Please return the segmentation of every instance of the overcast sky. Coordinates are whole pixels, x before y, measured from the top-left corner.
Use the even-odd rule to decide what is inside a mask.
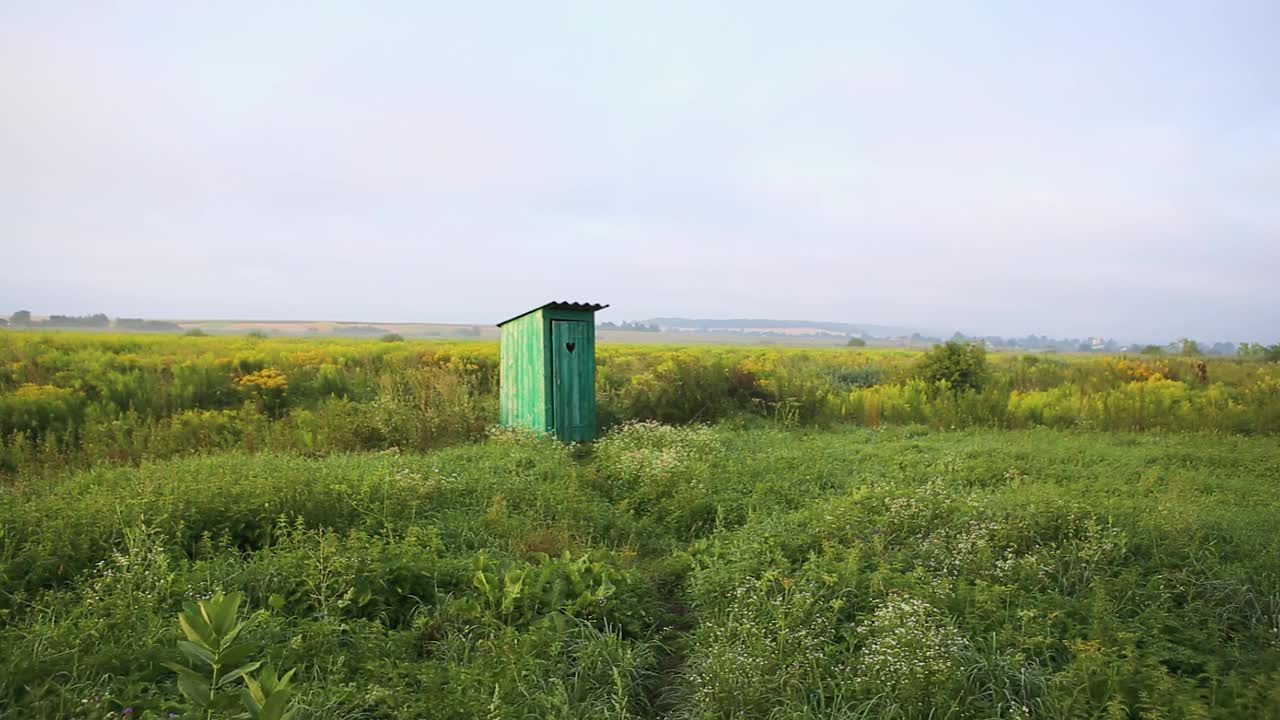
[[[494,322],[550,299],[612,302],[602,320],[662,316],[789,318],[897,324],[978,333],[1280,341],[1280,2],[1198,2],[533,2],[6,2],[0,9],[0,311],[128,316]]]

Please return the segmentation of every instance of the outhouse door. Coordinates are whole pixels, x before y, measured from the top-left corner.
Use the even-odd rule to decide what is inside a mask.
[[[590,440],[594,430],[594,364],[591,332],[587,322],[552,320],[552,356],[554,425],[560,438],[566,441]]]

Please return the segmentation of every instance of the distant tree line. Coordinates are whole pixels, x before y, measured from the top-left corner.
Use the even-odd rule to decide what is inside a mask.
[[[622,323],[606,322],[598,324],[598,328],[602,330],[634,331],[635,332],[660,332],[660,326],[656,324],[648,324],[637,322],[623,321]]]
[[[1280,363],[1280,344],[1218,342],[1204,344],[1189,338],[1182,338],[1164,345],[1122,344],[1111,338],[1055,338],[1033,334],[1018,338],[1006,338],[998,336],[969,336],[957,331],[948,341],[963,344],[976,344],[988,349],[1071,352],[1120,353],[1129,352],[1152,356],[1177,355],[1189,357],[1210,356],[1235,356],[1241,359]],[[29,310],[20,310],[11,314],[8,319],[0,317],[0,327],[105,329],[113,327],[122,330],[152,332],[181,332],[182,327],[171,321],[136,318],[111,318],[102,313],[78,316],[70,315],[51,315],[45,320],[35,320]],[[602,330],[657,333],[661,331],[660,324],[625,321],[600,323],[597,327]],[[341,325],[333,329],[334,334],[362,336],[388,336],[388,328],[373,325]],[[914,333],[908,338],[884,338],[892,342],[907,340],[911,346],[931,346],[944,344],[941,339]],[[462,326],[454,329],[451,334],[457,337],[479,337],[483,334],[478,326]],[[846,344],[851,347],[861,347],[875,337],[851,335]],[[758,335],[772,335],[777,333],[756,331],[741,334]]]
[[[1243,359],[1258,360],[1268,362],[1280,362],[1280,343],[1274,344],[1270,346],[1265,346],[1259,343],[1243,343],[1237,350],[1237,355]]]
[[[1267,359],[1267,347],[1257,343],[1244,343],[1238,346],[1232,342],[1215,342],[1208,346],[1190,338],[1182,338],[1163,345],[1123,344],[1111,338],[1053,338],[1041,335],[1031,335],[1021,338],[1004,338],[997,336],[968,336],[956,331],[950,341],[962,343],[979,343],[990,349],[1048,350],[1062,352],[1085,352],[1114,353],[1135,352],[1146,355],[1229,356],[1235,355],[1255,359]]]
[[[110,319],[105,314],[99,313],[98,314],[82,316],[52,315],[41,324],[47,327],[101,328],[109,327],[111,323]]]
[[[376,335],[380,336],[390,332],[387,328],[371,325],[342,325],[334,328],[333,332],[336,334],[347,335]]]
[[[145,331],[164,332],[177,332],[182,329],[178,324],[170,321],[154,320],[145,320],[141,318],[117,318],[115,321],[115,326],[122,329]]]
[[[114,327],[125,330],[161,332],[176,332],[182,330],[178,324],[170,321],[146,320],[139,318],[116,318],[114,322],[105,314],[101,313],[79,316],[51,314],[46,320],[34,320],[29,310],[19,310],[11,315],[7,321],[0,317],[0,326],[10,326],[16,328],[67,328],[96,329]]]

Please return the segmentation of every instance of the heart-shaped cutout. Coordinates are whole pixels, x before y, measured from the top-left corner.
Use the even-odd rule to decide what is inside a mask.
[[[574,342],[566,342],[566,348],[568,352],[573,353],[576,346]]]

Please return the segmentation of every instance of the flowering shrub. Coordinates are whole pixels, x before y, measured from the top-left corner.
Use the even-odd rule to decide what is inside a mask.
[[[168,598],[174,582],[174,568],[160,535],[155,529],[141,525],[125,529],[125,549],[113,551],[108,558],[98,562],[84,592],[83,601],[86,608],[103,616],[126,617],[134,613],[147,611]]]
[[[28,384],[17,387],[10,393],[0,392],[0,438],[16,433],[23,433],[30,438],[39,438],[43,433],[66,431],[83,416],[83,397],[70,389],[44,384]]]
[[[264,368],[245,375],[239,378],[238,383],[239,388],[255,401],[261,410],[276,417],[283,411],[289,386],[287,376],[279,370],[272,368]]]
[[[640,496],[652,499],[677,492],[676,484],[683,483],[693,490],[699,489],[697,477],[691,470],[715,456],[719,450],[719,443],[713,431],[707,426],[672,426],[650,421],[625,423],[596,443],[597,465],[606,478],[615,496]]]
[[[826,591],[810,582],[770,573],[758,578],[747,577],[727,598],[727,607],[706,621],[695,637],[696,652],[689,660],[689,676],[695,709],[706,716],[722,717],[763,716],[784,701],[779,695],[790,695],[803,706],[805,695],[828,681],[833,668],[835,609]]]
[[[572,452],[570,445],[560,442],[552,433],[540,433],[523,427],[506,427],[494,425],[486,429],[486,441],[491,444],[502,446],[531,449],[536,449],[545,453],[557,454],[567,458]]]
[[[924,601],[905,595],[889,597],[877,607],[867,622],[857,629],[861,650],[852,668],[865,696],[875,697],[877,706],[895,709],[901,717],[929,717],[935,708],[954,706],[962,686],[962,658],[966,648],[966,641],[942,613]]]

